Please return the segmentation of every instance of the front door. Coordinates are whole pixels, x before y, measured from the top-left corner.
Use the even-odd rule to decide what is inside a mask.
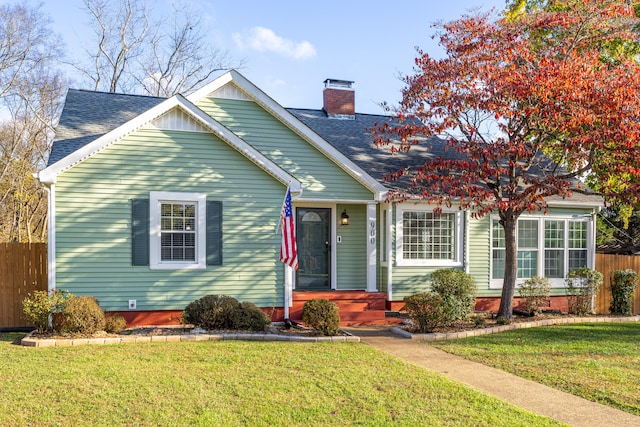
[[[297,271],[296,284],[296,290],[331,290],[330,275],[331,242],[330,238],[331,208],[313,208],[299,207],[296,211],[296,234],[299,266]]]

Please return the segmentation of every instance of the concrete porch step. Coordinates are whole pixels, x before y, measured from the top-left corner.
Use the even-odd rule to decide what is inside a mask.
[[[290,320],[297,322],[302,322],[302,313],[304,304],[308,301],[314,299],[326,299],[335,303],[338,307],[340,318],[340,326],[386,325],[400,323],[395,319],[385,317],[386,301],[386,294],[377,292],[355,291],[333,291],[321,292],[293,291],[293,302],[290,311]]]

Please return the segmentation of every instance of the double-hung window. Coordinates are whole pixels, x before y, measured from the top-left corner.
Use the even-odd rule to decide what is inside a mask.
[[[535,275],[549,278],[554,285],[561,286],[565,278],[570,271],[589,265],[589,221],[585,219],[543,217],[545,218],[525,217],[519,219],[516,230],[518,279],[523,280]],[[503,228],[495,217],[492,221],[491,240],[491,283],[493,287],[501,287],[504,275],[506,246]]]
[[[153,269],[201,269],[206,268],[206,232],[205,227],[206,205],[206,195],[197,193],[150,192],[150,266]]]
[[[397,259],[398,265],[434,266],[457,266],[462,265],[462,212],[449,212],[433,213],[433,207],[428,206],[422,207],[413,206],[411,207],[398,207],[396,228],[397,232]]]

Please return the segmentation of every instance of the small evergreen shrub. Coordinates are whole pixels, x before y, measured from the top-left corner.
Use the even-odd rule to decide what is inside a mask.
[[[625,270],[618,270],[614,271],[611,286],[612,299],[609,310],[612,314],[631,315],[633,310],[633,294],[635,289],[638,285],[638,275],[633,269],[629,269]]]
[[[221,295],[207,295],[187,305],[182,315],[182,321],[207,330],[231,329],[242,330],[263,331],[265,327],[271,323],[270,318],[260,309],[250,302],[240,302],[233,297]]]
[[[326,335],[331,336],[336,334],[339,328],[339,324],[340,320],[338,308],[336,304],[326,299],[313,299],[306,302],[303,307],[303,319],[304,323]]]
[[[474,315],[473,317],[472,315],[472,320],[475,326],[477,327],[481,327],[485,325],[486,323],[486,318],[480,315]]]
[[[241,302],[237,308],[229,312],[230,319],[229,320],[232,329],[258,331],[264,331],[265,327],[271,323],[270,319],[265,312],[260,309],[250,302]]]
[[[441,269],[434,271],[431,275],[432,282],[431,287],[432,292],[442,297],[447,307],[446,311],[449,317],[447,322],[451,322],[467,318],[474,308],[477,288],[474,279],[463,271],[451,269]]]
[[[501,325],[506,325],[511,324],[511,320],[508,319],[504,316],[498,316],[496,319],[496,324]]]
[[[110,315],[105,317],[105,323],[104,330],[109,333],[119,334],[121,332],[126,328],[126,321],[122,315],[118,314],[113,314],[115,315]]]
[[[568,304],[569,313],[579,315],[584,315],[592,313],[592,303],[595,296],[602,283],[603,277],[601,273],[595,270],[584,267],[570,272],[566,280]]]
[[[71,295],[65,295],[61,290],[55,290],[50,294],[46,291],[36,291],[32,294],[29,294],[23,301],[23,311],[28,321],[32,323],[40,332],[45,332],[51,330],[49,319],[54,317],[63,310],[66,300]]]
[[[230,318],[232,313],[240,307],[240,302],[233,297],[221,295],[207,295],[188,304],[184,311],[182,316],[185,322],[206,330],[229,329],[233,328]]]
[[[544,306],[550,295],[551,287],[549,279],[544,277],[533,276],[520,285],[518,289],[520,295],[524,300],[525,310],[534,315],[540,312],[542,306]]]
[[[409,296],[404,298],[405,308],[412,323],[415,332],[422,333],[426,333],[433,332],[435,328],[451,324],[453,316],[443,297],[440,295],[429,292],[424,292]]]
[[[60,327],[60,332],[72,334],[76,333],[83,334],[91,334],[105,329],[105,316],[104,311],[100,308],[96,299],[90,296],[80,296],[68,299],[65,304],[62,314],[62,321]]]

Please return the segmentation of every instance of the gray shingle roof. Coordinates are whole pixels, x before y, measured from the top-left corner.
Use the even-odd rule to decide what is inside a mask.
[[[53,164],[87,144],[116,128],[165,100],[164,98],[90,91],[83,90],[69,89],[58,125],[55,130],[56,134],[48,161],[48,166]]]
[[[329,118],[323,110],[297,109],[287,109],[292,114],[378,181],[383,182],[384,176],[403,169],[414,167],[429,158],[445,155],[442,140],[436,137],[429,138],[428,143],[413,146],[408,152],[397,152],[392,155],[389,146],[375,147],[370,130],[376,126],[392,120],[390,116],[367,114],[355,114],[354,119],[341,119]],[[389,182],[383,183],[390,188],[400,185],[401,181],[395,183]]]
[[[396,152],[392,157],[389,147],[374,147],[370,130],[378,124],[391,121],[391,116],[367,114],[355,114],[354,119],[341,119],[329,118],[323,110],[305,109],[286,109],[293,115],[375,179],[392,189],[409,185],[408,177],[396,182],[384,182],[384,177],[392,172],[415,167],[429,158],[457,155],[454,150],[444,151],[445,145],[441,139],[433,137],[418,145],[413,146],[409,152]],[[69,89],[56,133],[48,163],[52,165],[61,159],[162,102],[164,98]],[[594,194],[573,194],[571,201],[581,203],[594,202]],[[549,199],[560,200],[556,197]]]

